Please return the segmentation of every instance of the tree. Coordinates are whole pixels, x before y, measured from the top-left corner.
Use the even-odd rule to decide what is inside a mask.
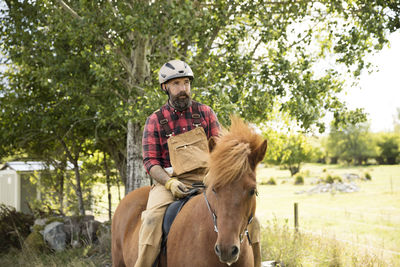
[[[299,172],[301,168],[301,163],[307,162],[311,159],[313,154],[313,150],[311,146],[307,141],[306,137],[302,134],[293,134],[287,135],[280,133],[275,132],[270,130],[265,134],[266,138],[269,142],[269,146],[267,151],[266,162],[281,165],[290,171],[292,177]]]
[[[397,135],[393,134],[386,134],[382,136],[381,137],[377,144],[379,150],[378,154],[377,159],[380,164],[390,164],[392,165],[397,163],[397,159],[400,154],[399,143],[399,138]]]
[[[145,179],[141,162],[141,133],[145,117],[165,100],[157,88],[156,76],[157,70],[167,59],[178,58],[185,60],[192,66],[196,75],[194,83],[194,97],[210,105],[217,113],[222,122],[226,123],[229,113],[238,113],[247,120],[258,122],[268,119],[275,103],[280,103],[280,112],[287,112],[305,130],[316,127],[323,132],[324,125],[321,119],[326,112],[333,112],[336,122],[356,122],[364,118],[360,110],[349,111],[337,96],[342,91],[344,77],[336,70],[342,65],[351,75],[356,76],[368,65],[364,60],[365,54],[380,49],[387,42],[386,34],[399,29],[399,7],[395,1],[278,1],[274,2],[256,1],[190,1],[180,0],[158,1],[77,1],[49,0],[25,1],[6,0],[7,8],[3,10],[1,20],[2,52],[10,61],[10,69],[2,75],[13,82],[3,82],[3,87],[11,88],[4,96],[8,100],[10,94],[26,91],[27,95],[42,89],[47,82],[53,106],[61,102],[70,114],[70,119],[64,122],[64,131],[68,131],[71,142],[65,145],[70,149],[84,138],[93,138],[93,129],[98,129],[98,133],[104,133],[104,145],[112,148],[112,139],[121,140],[121,135],[125,135],[125,144],[121,145],[118,152],[110,152],[116,163],[121,161],[121,147],[126,147],[127,170],[120,172],[126,186],[126,192],[140,186]],[[336,66],[315,72],[318,61],[332,55]],[[5,125],[13,127],[12,119],[8,118]],[[51,103],[39,103],[45,110]],[[79,95],[79,88],[85,88],[85,94]],[[72,158],[76,160],[78,155],[70,152]],[[66,100],[70,96],[83,98]],[[108,126],[114,129],[111,135]]]
[[[363,165],[361,164],[366,163],[369,158],[375,158],[375,145],[372,141],[372,137],[369,131],[369,125],[365,123],[364,124],[360,123],[355,125],[348,125],[343,128],[339,129],[332,125],[331,131],[328,138],[327,147],[328,153],[332,159],[340,159],[349,163],[354,163],[358,165]]]

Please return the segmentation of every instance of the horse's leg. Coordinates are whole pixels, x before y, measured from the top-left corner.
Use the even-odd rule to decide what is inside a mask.
[[[255,267],[260,267],[261,265],[261,252],[260,239],[261,229],[259,221],[255,216],[252,221],[248,226],[248,230],[250,238],[252,249],[253,250],[254,264]]]

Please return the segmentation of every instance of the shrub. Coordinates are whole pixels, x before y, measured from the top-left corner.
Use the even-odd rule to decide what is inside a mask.
[[[272,177],[265,183],[268,185],[276,185],[276,182],[274,178]]]
[[[368,180],[372,180],[372,175],[371,177],[370,173],[366,172],[368,173],[365,173],[365,179]]]
[[[325,178],[325,183],[331,184],[334,183],[334,180],[332,176],[331,175],[327,175],[326,180]]]
[[[299,175],[298,174],[295,178],[295,180],[294,184],[297,185],[302,185],[304,184],[304,180],[303,176]]]
[[[342,183],[342,178],[339,176],[335,176],[334,175],[333,180],[339,183]]]
[[[260,185],[276,185],[276,182],[274,178],[272,177],[268,180],[265,179],[261,180]]]
[[[342,178],[341,177],[336,175],[337,176],[327,175],[324,181],[325,183],[332,184],[335,182],[339,182],[340,183],[342,182]]]
[[[1,204],[0,207],[0,251],[4,252],[13,247],[20,249],[22,245],[23,240],[30,234],[30,226],[33,226],[34,219],[32,215],[25,214],[21,212],[16,212],[15,208]]]
[[[48,251],[47,247],[42,235],[38,231],[34,231],[28,235],[24,242],[26,248],[33,252],[37,253],[42,252]]]

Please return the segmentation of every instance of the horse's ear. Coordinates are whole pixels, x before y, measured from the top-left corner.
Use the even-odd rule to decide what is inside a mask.
[[[209,152],[211,153],[214,148],[216,145],[216,138],[213,136],[211,136],[208,141]]]
[[[267,147],[267,140],[263,140],[265,141],[250,154],[250,161],[252,165],[253,168],[255,168],[259,162],[260,162],[264,159]]]

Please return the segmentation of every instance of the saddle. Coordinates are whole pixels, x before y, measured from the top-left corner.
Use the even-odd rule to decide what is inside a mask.
[[[184,198],[175,201],[169,205],[164,215],[162,227],[162,233],[163,231],[160,254],[166,254],[166,248],[168,236],[171,227],[174,220],[179,212],[186,203],[193,197],[200,193],[205,188],[204,184],[200,182],[201,183],[193,183],[192,186],[193,188],[190,190],[188,195]],[[157,267],[158,265],[160,255],[159,255],[153,265],[153,267]]]

